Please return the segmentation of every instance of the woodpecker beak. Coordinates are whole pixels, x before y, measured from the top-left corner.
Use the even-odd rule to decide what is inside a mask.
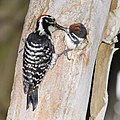
[[[62,26],[56,23],[56,27],[60,30],[67,32],[68,32],[68,28]]]

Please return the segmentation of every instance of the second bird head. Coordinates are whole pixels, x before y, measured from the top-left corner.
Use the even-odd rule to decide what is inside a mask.
[[[62,25],[57,24],[57,27],[63,31],[64,31],[68,34],[72,34],[70,35],[75,34],[77,37],[85,39],[87,38],[87,30],[85,26],[81,23],[74,23],[70,25],[69,28],[61,26]]]

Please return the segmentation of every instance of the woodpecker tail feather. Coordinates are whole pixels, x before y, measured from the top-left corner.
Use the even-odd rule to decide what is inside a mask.
[[[24,93],[27,94],[27,102],[26,109],[28,109],[30,104],[31,103],[33,107],[33,112],[36,108],[38,103],[38,86],[37,86],[34,84],[28,81],[23,80],[25,81],[23,81],[24,89]]]
[[[33,92],[29,94],[28,92],[27,97],[27,104],[26,109],[28,109],[30,104],[31,103],[33,107],[33,112],[36,108],[38,103],[38,88],[36,88]]]

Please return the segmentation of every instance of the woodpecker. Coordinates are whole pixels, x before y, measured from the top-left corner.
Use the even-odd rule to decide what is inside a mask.
[[[30,104],[31,103],[33,107],[33,112],[36,108],[38,103],[38,91],[39,85],[43,79],[46,73],[49,69],[49,68],[55,64],[57,57],[57,53],[56,55],[55,51],[51,34],[53,32],[59,28],[56,26],[59,26],[56,22],[55,18],[49,15],[40,15],[37,20],[35,31],[29,34],[25,42],[23,56],[23,77],[24,93],[27,94],[27,104],[26,109],[28,109]]]
[[[88,43],[87,38],[87,31],[85,27],[82,23],[73,23],[75,24],[71,24],[69,27],[69,28],[64,27],[59,25],[58,27],[62,30],[65,31],[65,42],[67,47],[61,54],[65,53],[63,54],[67,55],[68,54],[66,53],[72,50],[79,49],[80,50],[84,48],[87,44]]]

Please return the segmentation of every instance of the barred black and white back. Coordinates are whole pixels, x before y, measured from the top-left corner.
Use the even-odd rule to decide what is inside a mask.
[[[38,87],[40,83],[48,69],[49,69],[52,58],[52,54],[55,53],[54,48],[54,47],[50,41],[51,41],[49,37],[48,39],[48,36],[44,35],[43,36],[39,36],[39,34],[37,34],[33,32],[33,33],[30,34],[25,42],[24,52],[23,57],[23,69],[24,85],[24,92],[30,96],[33,94],[35,96],[34,94],[33,93],[37,94],[38,90]],[[28,99],[27,108],[29,107],[29,103],[32,97]],[[33,101],[33,104],[39,102],[37,101],[31,100]],[[36,105],[32,105],[35,107],[33,109],[37,108],[36,107]],[[38,95],[36,96],[37,98],[38,96]],[[34,99],[37,100],[37,99],[38,98]]]

